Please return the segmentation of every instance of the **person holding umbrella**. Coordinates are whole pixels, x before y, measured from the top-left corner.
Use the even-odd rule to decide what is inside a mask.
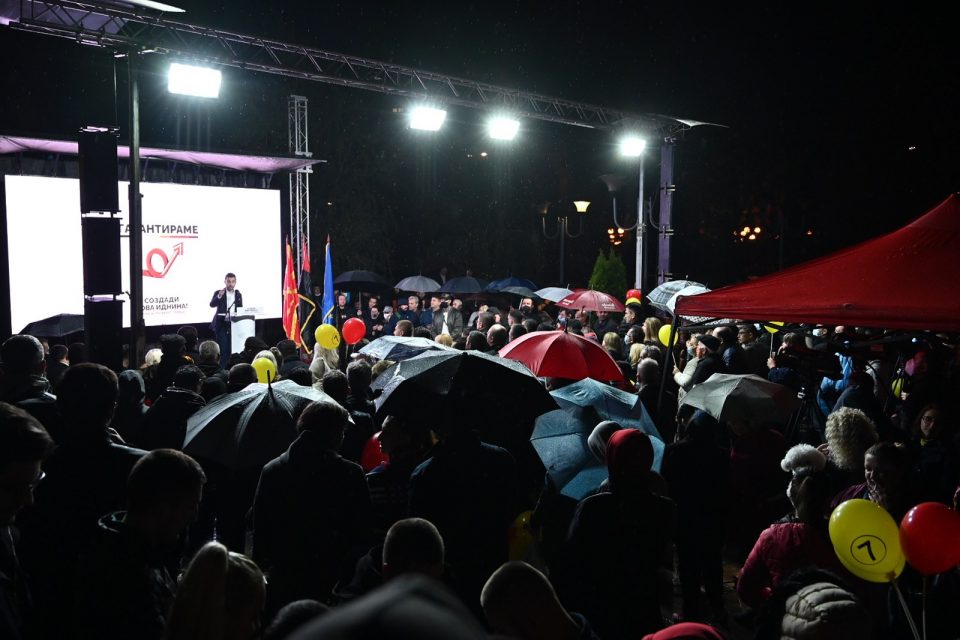
[[[298,437],[285,453],[263,467],[253,504],[253,558],[270,577],[271,589],[267,610],[275,612],[285,603],[304,598],[326,601],[339,578],[350,576],[355,562],[371,546],[371,504],[363,472],[360,466],[337,455],[350,415],[340,405],[327,401],[318,401],[306,406],[297,422]]]
[[[675,506],[672,500],[652,493],[649,486],[650,470],[653,460],[653,449],[649,436],[633,428],[614,432],[607,443],[606,456],[611,491],[590,496],[580,503],[571,526],[567,544],[556,573],[561,598],[566,606],[584,614],[595,625],[600,636],[614,638],[638,637],[664,627],[659,604],[672,598],[672,543],[674,536]]]

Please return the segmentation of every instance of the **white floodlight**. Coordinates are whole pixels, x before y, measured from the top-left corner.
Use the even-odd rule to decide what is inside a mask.
[[[429,107],[419,106],[414,108],[410,111],[409,120],[409,126],[413,129],[429,131],[438,131],[442,126],[447,114],[445,110]]]
[[[626,157],[639,157],[643,152],[646,145],[646,140],[635,135],[631,135],[622,139],[620,143],[620,154]]]
[[[200,67],[176,63],[172,63],[169,70],[168,81],[168,89],[170,93],[200,97],[218,98],[221,84],[221,72],[216,69]]]
[[[487,124],[487,129],[489,137],[496,140],[513,140],[519,131],[520,123],[518,120],[508,117],[498,116],[490,119]]]

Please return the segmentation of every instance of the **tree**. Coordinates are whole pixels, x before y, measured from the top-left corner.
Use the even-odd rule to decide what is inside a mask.
[[[601,248],[596,261],[588,285],[590,289],[603,292],[618,298],[623,296],[628,287],[625,265],[619,255],[611,248],[606,256]]]

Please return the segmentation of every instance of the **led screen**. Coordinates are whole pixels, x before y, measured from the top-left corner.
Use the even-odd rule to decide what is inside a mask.
[[[246,306],[260,308],[259,318],[278,318],[281,313],[282,275],[277,251],[280,246],[280,191],[141,182],[143,229],[143,277],[144,319],[148,326],[210,322],[214,311],[208,305],[215,290],[223,286],[225,272],[234,272]],[[15,333],[31,322],[61,313],[82,314],[84,304],[79,180],[73,179],[5,175],[11,303],[11,327]],[[127,211],[120,213],[122,289],[129,291],[129,256]],[[127,183],[119,183],[121,208],[127,209]],[[124,304],[124,325],[129,327],[129,308]]]

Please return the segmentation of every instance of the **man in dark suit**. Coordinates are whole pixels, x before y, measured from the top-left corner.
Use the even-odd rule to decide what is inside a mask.
[[[232,272],[226,274],[223,288],[214,292],[209,306],[217,309],[212,321],[212,328],[216,336],[216,340],[220,347],[221,359],[221,366],[226,368],[232,353],[231,336],[231,324],[228,316],[235,312],[236,308],[243,306],[242,295],[236,288],[236,275]]]

